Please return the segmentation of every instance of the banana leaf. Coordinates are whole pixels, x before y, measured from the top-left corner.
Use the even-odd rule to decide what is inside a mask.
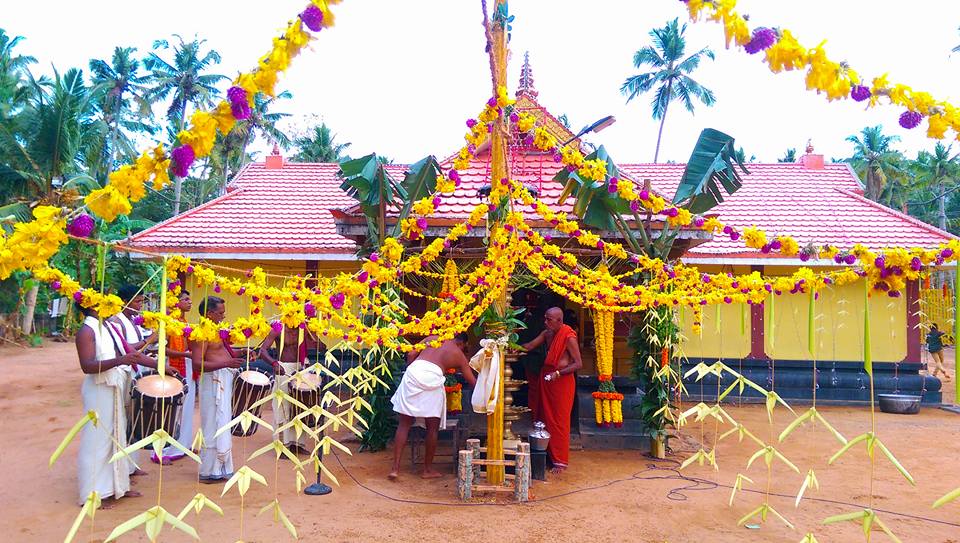
[[[341,162],[338,175],[344,179],[340,188],[359,201],[362,207],[369,208],[376,210],[380,203],[382,193],[387,206],[398,199],[403,200],[407,198],[407,194],[403,187],[389,175],[384,166],[374,152],[361,158],[348,160]]]
[[[630,213],[629,202],[623,199],[616,193],[610,193],[608,189],[609,179],[618,176],[619,172],[615,164],[602,145],[597,150],[585,157],[585,160],[599,159],[606,162],[607,179],[603,181],[596,181],[582,178],[577,172],[573,172],[563,169],[555,175],[554,180],[565,185],[559,201],[562,204],[568,195],[574,198],[574,212],[580,219],[583,224],[600,230],[611,231],[616,229],[615,217]]]
[[[391,177],[374,152],[361,158],[346,160],[340,163],[340,170],[338,174],[343,180],[341,187],[348,195],[356,199],[368,221],[368,226],[374,231],[378,221],[381,205],[386,209],[398,201],[404,201],[408,199],[407,193],[403,186]],[[378,240],[381,232],[377,231],[375,234]]]
[[[742,180],[738,172],[737,167],[745,173],[749,174],[743,163],[737,155],[734,146],[734,138],[716,130],[708,128],[702,131],[687,164],[673,200],[673,204],[682,206],[696,214],[704,213],[723,202],[724,198],[723,191],[732,196],[742,185]]]

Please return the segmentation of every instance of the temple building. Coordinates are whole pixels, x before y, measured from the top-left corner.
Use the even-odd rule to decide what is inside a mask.
[[[356,253],[366,234],[366,223],[354,200],[341,190],[338,163],[290,163],[276,151],[262,162],[247,164],[230,182],[224,195],[135,235],[130,244],[154,252],[177,254],[243,270],[258,266],[278,275],[328,274],[356,270],[360,264]],[[684,366],[721,359],[763,386],[774,385],[783,398],[804,399],[810,397],[816,379],[819,400],[864,401],[870,397],[863,368],[862,283],[823,291],[816,305],[816,349],[813,357],[807,348],[808,297],[784,293],[775,300],[775,322],[769,322],[770,304],[748,306],[726,305],[704,310],[701,334],[692,333],[690,313],[682,315]],[[771,234],[788,234],[803,244],[831,244],[846,250],[859,242],[873,249],[897,246],[932,248],[954,236],[864,197],[863,185],[848,163],[827,163],[810,146],[797,163],[748,164],[742,188],[708,213],[739,229],[756,226]],[[872,296],[870,302],[875,331],[872,338],[877,392],[910,391],[923,395],[926,402],[940,402],[940,380],[918,373],[923,357],[920,316],[921,285],[912,282],[902,297]],[[802,266],[821,270],[836,266],[835,262],[753,252],[739,242],[716,238],[698,229],[680,233],[671,256],[709,272],[749,273],[754,270],[770,276],[790,274]],[[482,198],[480,193],[489,182],[489,154],[482,149],[461,174],[461,183],[452,196],[446,196],[429,222],[427,238],[443,234],[447,228],[463,221]],[[591,314],[532,284],[514,294],[514,305],[529,307],[524,317],[531,328],[539,331],[545,308],[555,304],[566,306],[576,321],[586,366],[580,376],[584,391],[596,388]],[[510,173],[555,209],[572,214],[571,203],[557,204],[562,186],[551,179],[561,166],[550,156],[518,141],[509,150]],[[684,164],[617,163],[622,175],[671,199],[680,180]],[[531,112],[561,142],[578,141],[573,133],[539,103],[529,63],[525,63],[516,97],[518,110]],[[633,316],[620,314],[616,323],[615,366],[618,390],[630,390],[631,354],[625,341]],[[447,258],[471,259],[471,246],[479,247],[483,233],[477,228],[461,247],[454,247]],[[536,229],[551,232],[556,243],[576,247],[530,211],[527,218]],[[228,299],[228,318],[236,318],[246,311],[247,303]],[[387,172],[402,181],[407,165],[387,165]],[[592,425],[592,407],[586,410],[580,430]],[[689,392],[699,398],[700,385],[688,380]],[[619,233],[605,232],[604,239],[619,239]],[[631,402],[629,394],[623,408],[627,417]],[[449,168],[453,156],[439,162]],[[417,307],[418,299],[407,299],[411,307]],[[663,224],[652,224],[655,233]]]

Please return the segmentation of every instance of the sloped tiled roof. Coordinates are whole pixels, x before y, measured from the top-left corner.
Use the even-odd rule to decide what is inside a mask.
[[[916,246],[931,247],[953,236],[930,225],[864,198],[858,178],[847,164],[824,164],[823,169],[809,169],[801,163],[778,163],[774,164],[746,164],[750,174],[744,176],[742,188],[710,212],[718,215],[723,222],[740,229],[755,225],[770,234],[786,234],[796,238],[802,247],[808,243],[827,243],[848,249],[858,242],[872,248],[900,246]],[[636,179],[651,179],[654,188],[664,195],[674,195],[684,168],[683,164],[629,164],[618,166]],[[743,240],[732,241],[722,235],[692,249],[688,256],[722,255],[729,256],[762,256],[744,249]],[[772,253],[768,257],[776,258],[778,254]]]
[[[286,163],[282,169],[269,170],[261,163],[253,163],[241,170],[225,195],[133,236],[133,246],[162,251],[217,253],[284,253],[342,255],[348,259],[356,247],[353,241],[338,234],[331,210],[356,211],[356,202],[341,190],[337,164]],[[713,210],[724,222],[740,229],[756,225],[771,234],[789,234],[802,243],[829,243],[845,249],[859,242],[874,248],[894,246],[933,246],[951,237],[936,228],[864,198],[857,178],[846,164],[827,164],[821,169],[808,169],[802,164],[749,164],[742,188]],[[552,207],[570,213],[572,204],[556,205],[562,186],[551,179],[560,166],[550,155],[514,152],[509,161],[514,178],[538,190],[541,198]],[[461,173],[462,183],[453,196],[444,197],[434,217],[461,221],[482,200],[477,191],[490,182],[487,158],[482,154]],[[674,193],[683,171],[683,164],[621,164],[621,172],[638,182],[649,178],[655,191],[668,197]],[[760,257],[759,253],[746,251],[742,244],[720,236],[689,251],[686,257]],[[406,165],[391,165],[387,168],[396,179],[402,179]]]
[[[354,241],[338,235],[330,210],[349,206],[356,202],[341,190],[337,164],[285,163],[282,169],[266,169],[264,163],[251,163],[244,167],[229,186],[227,194],[132,236],[132,246],[161,251],[173,251],[189,253],[269,253],[284,252],[314,254],[352,254],[356,247]]]

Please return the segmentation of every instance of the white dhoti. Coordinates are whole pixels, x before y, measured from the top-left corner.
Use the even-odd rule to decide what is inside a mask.
[[[274,399],[272,403],[274,416],[274,428],[277,429],[286,424],[293,418],[293,414],[292,409],[294,406],[288,402],[279,402]],[[274,391],[282,387],[284,392],[289,392],[287,385],[288,379],[296,373],[300,368],[300,364],[296,362],[279,362],[284,370],[284,375],[276,375],[274,382]],[[279,433],[279,439],[286,445],[293,444],[305,448],[307,434],[304,431],[298,439],[294,428],[288,428]],[[275,432],[275,438],[278,436]]]
[[[185,373],[184,377],[187,383],[187,390],[183,400],[181,420],[180,426],[176,436],[173,437],[183,446],[190,449],[193,441],[193,423],[196,404],[196,399],[198,382],[193,380],[192,362],[190,358],[185,358]],[[175,458],[184,457],[184,453],[171,445],[164,448],[163,455]]]
[[[217,431],[232,419],[232,391],[235,371],[227,368],[210,372],[204,372],[200,379],[199,391],[201,420],[201,429],[203,433],[204,443],[200,453],[201,464],[199,473],[200,477],[217,479],[230,477],[233,473],[232,448],[232,435],[230,429],[226,430],[215,438]]]
[[[101,498],[122,497],[130,490],[130,462],[125,456],[110,464],[109,459],[119,450],[117,443],[122,447],[126,447],[126,419],[123,392],[128,389],[130,377],[125,368],[117,367],[98,374],[85,375],[81,390],[84,411],[96,411],[99,419],[98,427],[89,422],[82,430],[78,458],[79,502],[81,506],[92,491],[96,491]]]
[[[417,418],[440,418],[440,428],[446,428],[446,397],[444,388],[445,378],[443,371],[438,365],[418,358],[408,366],[398,387],[391,400],[395,412]]]

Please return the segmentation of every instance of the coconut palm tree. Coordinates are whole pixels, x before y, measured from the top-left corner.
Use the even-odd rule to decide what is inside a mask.
[[[936,219],[938,227],[947,231],[947,216],[946,209],[947,195],[957,189],[957,181],[960,176],[960,164],[956,155],[951,156],[952,145],[946,147],[938,141],[933,152],[921,151],[912,165],[912,169],[915,175],[918,188],[928,193],[932,192],[937,203],[937,214]],[[916,211],[923,211],[926,206],[915,206]]]
[[[663,27],[652,30],[650,34],[654,45],[647,45],[635,52],[633,62],[635,68],[641,69],[648,65],[654,69],[650,71],[628,77],[621,86],[621,93],[627,96],[628,103],[639,95],[656,88],[652,106],[652,115],[655,120],[660,119],[660,123],[654,159],[655,164],[658,159],[663,130],[669,105],[673,100],[680,100],[689,112],[694,113],[694,97],[708,107],[715,103],[714,93],[693,79],[689,75],[697,68],[704,57],[714,60],[714,53],[706,47],[684,58],[686,43],[684,36],[687,25],[678,26],[678,20],[674,19]]]
[[[883,134],[881,124],[873,127],[865,127],[858,136],[853,134],[845,139],[854,144],[854,154],[848,161],[863,180],[865,187],[865,197],[875,201],[879,201],[888,178],[893,175],[898,175],[904,173],[904,157],[900,152],[892,148],[892,144],[901,140],[897,135],[888,136]]]
[[[105,90],[98,103],[102,118],[109,131],[109,137],[103,150],[103,169],[90,172],[100,179],[105,179],[107,174],[116,166],[121,157],[129,157],[136,152],[133,143],[124,131],[155,133],[155,127],[147,121],[152,115],[149,102],[144,98],[150,76],[145,72],[141,72],[141,61],[135,58],[136,49],[131,47],[116,47],[110,60],[92,59],[89,64],[93,84],[102,86]]]
[[[796,148],[788,148],[785,152],[784,156],[777,159],[777,163],[795,163],[797,160],[796,152]]]
[[[29,65],[36,63],[35,57],[16,54],[13,49],[23,40],[22,36],[9,37],[4,29],[0,28],[0,119],[8,119],[15,115],[20,108],[25,104],[29,96],[29,87],[25,84],[30,78]]]
[[[238,122],[228,135],[219,137],[211,157],[212,175],[216,176],[215,192],[222,194],[229,179],[252,159],[246,148],[259,137],[265,138],[284,149],[288,149],[292,143],[289,137],[276,125],[291,114],[270,111],[278,100],[292,98],[290,91],[283,91],[273,98],[259,93],[256,97],[249,118]]]
[[[41,201],[55,205],[69,205],[75,202],[76,192],[68,189],[89,182],[96,182],[85,175],[84,151],[91,146],[97,145],[105,135],[96,119],[96,101],[101,89],[85,85],[82,70],[71,69],[62,75],[55,70],[53,80],[30,80],[30,97],[17,117],[16,124],[4,123],[4,129],[0,131],[0,169],[3,173],[4,181],[14,188],[12,192],[20,200],[8,203],[0,209],[0,217],[12,216],[21,220],[30,217],[27,202]],[[38,285],[30,289],[26,297],[22,330],[25,335],[31,332]]]
[[[173,58],[169,61],[163,58],[155,52],[151,52],[143,63],[151,73],[152,86],[144,95],[150,103],[171,98],[171,102],[167,110],[167,118],[178,133],[184,128],[190,107],[208,107],[212,105],[219,93],[216,84],[228,79],[225,75],[206,73],[221,61],[219,53],[212,49],[204,51],[205,40],[195,39],[186,43],[180,35],[174,35],[180,42],[172,46],[165,40],[154,41],[154,49],[172,50]],[[174,215],[179,214],[182,180],[178,178],[174,180],[174,196],[173,211]]]
[[[293,157],[296,162],[339,162],[344,156],[344,151],[352,144],[348,143],[335,143],[336,136],[324,122],[319,125],[315,126],[312,133],[296,138],[292,144],[299,149],[298,153]]]

